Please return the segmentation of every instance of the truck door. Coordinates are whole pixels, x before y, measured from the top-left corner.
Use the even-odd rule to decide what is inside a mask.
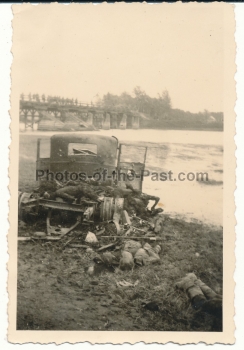
[[[118,158],[117,173],[118,186],[122,187],[126,187],[126,184],[131,184],[135,190],[136,189],[142,191],[142,177],[145,166],[147,151],[147,147],[135,145],[127,143],[119,144]]]

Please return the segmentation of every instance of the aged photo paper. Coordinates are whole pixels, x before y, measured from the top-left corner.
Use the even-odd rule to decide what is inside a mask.
[[[11,107],[10,190],[8,288],[9,297],[8,314],[9,321],[8,340],[13,343],[74,343],[87,341],[93,344],[154,343],[214,343],[234,344],[234,323],[235,215],[234,195],[235,187],[235,70],[235,27],[234,4],[213,3],[136,4],[34,4],[13,5],[13,22]]]

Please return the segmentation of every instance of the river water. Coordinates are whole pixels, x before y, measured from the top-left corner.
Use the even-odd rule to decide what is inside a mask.
[[[173,172],[172,179],[176,178],[176,181],[161,181],[150,175],[144,179],[143,186],[143,192],[161,197],[160,205],[166,213],[172,216],[181,216],[190,220],[195,219],[217,225],[222,225],[223,197],[223,132],[176,130],[132,130],[128,129],[126,130],[105,130],[90,132],[89,133],[116,137],[121,141],[147,142],[148,150],[146,164],[146,168],[150,173]],[[203,172],[208,174],[208,181],[178,181],[178,175],[180,172],[191,173]],[[19,134],[22,135],[48,135],[57,134],[57,132],[50,132],[28,131]],[[138,149],[132,154],[128,154],[128,158],[136,161],[140,156],[140,149]],[[194,176],[190,174],[190,179]]]

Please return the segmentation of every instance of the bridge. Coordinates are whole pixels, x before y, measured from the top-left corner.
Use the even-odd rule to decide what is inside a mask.
[[[83,103],[73,99],[66,99],[58,97],[48,97],[36,95],[29,95],[27,96],[22,94],[20,98],[19,111],[20,123],[24,124],[25,129],[31,128],[31,129],[59,131],[63,130],[67,131],[80,130],[115,129],[125,129],[129,128],[138,130],[139,126],[140,117],[139,112],[112,108],[107,108],[97,105]]]

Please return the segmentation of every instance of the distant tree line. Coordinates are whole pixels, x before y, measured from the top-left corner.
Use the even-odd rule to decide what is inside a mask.
[[[148,95],[138,86],[133,89],[133,96],[126,92],[123,92],[120,96],[109,93],[103,96],[103,98],[98,102],[105,108],[110,108],[121,109],[131,111],[136,111],[144,114],[151,119],[160,119],[166,113],[171,110],[171,100],[167,90],[163,91],[163,94],[158,94],[158,98],[153,98]]]
[[[108,93],[101,98],[96,103],[104,108],[112,109],[120,111],[121,110],[140,114],[141,118],[140,124],[142,128],[181,129],[197,129],[201,130],[205,129],[210,130],[223,130],[223,112],[209,112],[207,109],[202,112],[194,113],[187,111],[172,108],[171,99],[167,90],[164,91],[154,98],[149,96],[138,86],[134,88],[132,95],[124,91],[121,95],[116,95]]]

